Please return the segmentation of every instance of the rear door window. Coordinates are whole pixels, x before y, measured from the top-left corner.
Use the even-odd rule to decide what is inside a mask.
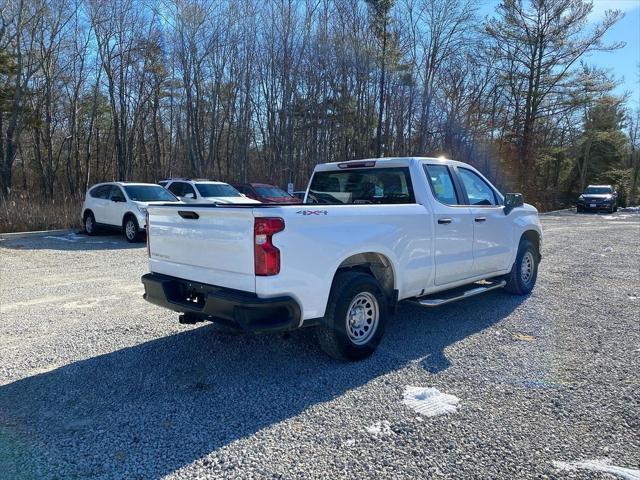
[[[307,201],[311,203],[332,204],[408,204],[415,203],[415,199],[408,167],[392,168],[352,169],[336,171],[320,171],[315,173],[312,180]]]
[[[185,196],[189,194],[192,194],[192,198],[197,198],[197,196],[195,190],[192,185],[191,185],[188,183],[183,183],[183,196]]]
[[[181,182],[172,182],[167,189],[175,195],[179,197],[185,196],[183,194],[184,189],[183,188],[184,184]]]
[[[461,203],[457,192],[449,169],[447,165],[442,165],[428,164],[424,166],[430,185],[433,194],[438,201],[446,205],[460,205]]]
[[[91,197],[96,198],[102,199],[106,199],[109,198],[111,190],[111,186],[109,185],[100,185],[102,186],[95,187],[91,189],[89,193]]]
[[[122,200],[126,200],[126,198],[122,190],[119,186],[115,185],[112,185],[110,189],[108,198],[112,199],[117,198]]]

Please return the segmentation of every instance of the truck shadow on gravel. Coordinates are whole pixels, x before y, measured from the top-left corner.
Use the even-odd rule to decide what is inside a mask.
[[[242,466],[220,454],[203,460],[223,447],[295,416],[315,405],[329,401],[380,376],[418,360],[434,374],[445,370],[450,364],[443,352],[445,348],[498,322],[509,315],[524,300],[501,292],[492,292],[480,297],[430,311],[407,305],[400,305],[397,315],[390,323],[380,349],[373,357],[362,362],[349,364],[334,362],[318,349],[309,330],[296,331],[288,338],[274,335],[246,336],[220,335],[212,324],[80,361],[0,387],[0,471],[5,478],[159,478],[195,461],[201,461],[219,473],[224,468],[227,475],[242,475]],[[336,449],[340,446],[339,432],[325,432],[329,438],[335,433]],[[398,402],[403,387],[398,385]]]

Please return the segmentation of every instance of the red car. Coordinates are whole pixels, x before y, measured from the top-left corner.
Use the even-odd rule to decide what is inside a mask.
[[[303,202],[301,200],[288,194],[287,192],[273,185],[261,183],[243,183],[233,185],[236,189],[248,197],[267,204],[274,203],[283,204],[298,204]]]

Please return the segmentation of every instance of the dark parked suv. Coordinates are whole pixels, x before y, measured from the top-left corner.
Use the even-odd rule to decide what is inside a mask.
[[[589,185],[577,200],[577,211],[578,213],[591,210],[605,210],[611,213],[617,211],[617,193],[611,185]]]

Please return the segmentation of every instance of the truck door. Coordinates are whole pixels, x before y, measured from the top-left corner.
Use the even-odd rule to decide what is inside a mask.
[[[473,276],[473,220],[469,206],[463,204],[461,193],[454,182],[452,171],[446,164],[425,164],[424,166],[435,201],[433,203],[433,228],[435,239],[434,259],[435,265],[435,285],[442,285],[466,279]]]
[[[456,170],[463,190],[469,205],[473,219],[474,236],[473,253],[473,267],[474,275],[484,275],[510,268],[509,263],[512,257],[512,250],[514,242],[512,218],[504,214],[504,210],[495,191],[482,177],[472,170],[462,167],[457,167]]]

